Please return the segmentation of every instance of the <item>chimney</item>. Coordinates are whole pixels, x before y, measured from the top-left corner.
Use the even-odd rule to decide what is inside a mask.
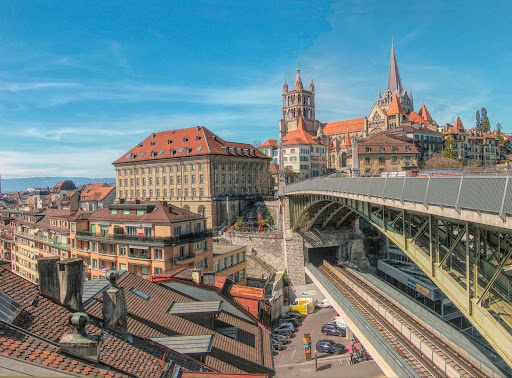
[[[116,282],[120,275],[119,270],[112,270],[107,272],[106,277],[110,284],[110,288],[103,293],[103,306],[102,310],[104,323],[107,327],[125,334],[127,334],[127,308],[124,293],[124,288],[117,287]]]
[[[58,274],[57,267],[57,261],[59,261],[59,257],[55,256],[56,257],[42,257],[37,259],[38,265],[37,263],[38,268],[39,278],[40,294],[56,303],[60,304],[60,290]]]
[[[83,312],[76,312],[69,317],[69,323],[75,328],[75,332],[73,333],[63,335],[59,342],[61,349],[61,351],[87,358],[97,360],[98,352],[98,341],[88,336],[85,326],[90,320],[87,314]]]
[[[204,286],[205,285],[212,286],[215,286],[215,272],[204,272],[202,277]]]
[[[200,284],[201,282],[201,270],[196,268],[192,269],[192,281],[197,284]]]
[[[72,258],[57,262],[59,283],[60,283],[60,303],[71,311],[83,311],[82,299],[83,285],[83,260],[76,258]]]

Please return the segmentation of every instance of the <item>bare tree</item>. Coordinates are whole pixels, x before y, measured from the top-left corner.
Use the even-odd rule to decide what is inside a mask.
[[[265,168],[257,173],[256,178],[256,182],[259,187],[261,187],[262,191],[264,195],[273,194],[274,190],[275,183],[274,179],[267,166],[266,170]]]
[[[430,159],[426,160],[423,167],[426,169],[439,169],[456,168],[460,168],[461,164],[456,159],[445,156],[440,153],[436,153],[438,154],[433,155]]]
[[[263,144],[263,141],[260,139],[255,139],[252,141],[252,145],[256,147],[261,146],[259,145]]]

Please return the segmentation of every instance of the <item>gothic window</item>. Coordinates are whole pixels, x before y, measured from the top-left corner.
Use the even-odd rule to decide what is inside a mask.
[[[311,110],[308,110],[308,119],[311,119]]]
[[[307,101],[307,102],[310,107],[311,103],[311,99],[310,96],[308,96]]]

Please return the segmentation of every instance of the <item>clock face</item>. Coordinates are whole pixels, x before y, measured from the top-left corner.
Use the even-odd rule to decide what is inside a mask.
[[[375,128],[371,130],[370,134],[373,134],[371,135],[378,133],[382,131],[380,128]]]

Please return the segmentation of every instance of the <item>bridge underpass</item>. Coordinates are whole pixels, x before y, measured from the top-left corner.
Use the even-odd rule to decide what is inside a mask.
[[[458,308],[500,355],[508,365],[512,367],[512,324],[511,287],[510,278],[505,272],[512,263],[512,185],[507,177],[358,178],[329,178],[310,180],[287,186],[286,192],[288,215],[286,220],[293,231],[330,227],[338,228],[354,217],[363,217],[401,249],[443,292]]]

